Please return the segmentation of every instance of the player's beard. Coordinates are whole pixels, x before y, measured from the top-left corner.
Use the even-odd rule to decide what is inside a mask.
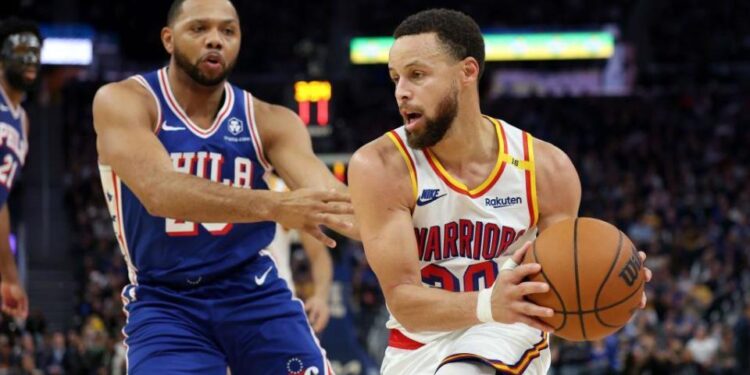
[[[194,64],[190,62],[189,58],[184,54],[175,46],[173,54],[177,66],[185,72],[192,80],[201,85],[210,87],[215,86],[223,82],[231,72],[234,67],[235,62],[228,63],[220,74],[214,77],[208,77],[199,69],[200,60]]]
[[[3,71],[4,76],[9,85],[15,89],[24,92],[31,92],[36,88],[36,84],[38,80],[39,71],[37,66],[37,78],[30,80],[24,76],[24,72],[26,68],[26,65],[21,65],[17,66],[12,64],[10,64],[4,68]]]
[[[425,124],[422,131],[418,132],[411,132],[407,131],[407,142],[410,147],[414,149],[419,149],[431,147],[441,141],[451,126],[458,113],[458,89],[454,86],[452,86],[451,92],[443,98],[437,106],[436,115],[432,118],[423,113]]]

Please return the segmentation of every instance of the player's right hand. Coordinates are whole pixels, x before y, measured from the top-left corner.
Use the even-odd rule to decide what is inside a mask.
[[[540,317],[551,317],[554,313],[553,309],[537,305],[525,299],[526,295],[537,293],[544,293],[548,291],[550,286],[546,283],[540,282],[523,281],[528,277],[541,271],[541,265],[534,263],[522,264],[525,254],[531,246],[530,241],[513,254],[511,258],[518,266],[511,270],[501,270],[493,287],[492,296],[492,311],[493,319],[497,322],[508,324],[523,323],[527,325],[546,332],[553,332],[554,328],[537,318]]]
[[[324,234],[320,226],[323,225],[337,231],[344,231],[352,228],[351,216],[347,217],[344,215],[352,215],[354,211],[348,195],[337,191],[329,191],[317,189],[303,188],[287,192],[279,193],[279,199],[276,206],[274,218],[278,223],[287,228],[300,230],[309,234],[324,244],[329,247],[336,247],[336,241]]]

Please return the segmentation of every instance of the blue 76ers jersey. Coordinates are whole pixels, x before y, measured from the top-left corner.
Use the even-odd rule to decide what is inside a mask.
[[[220,277],[247,265],[275,236],[275,223],[261,222],[248,224],[228,223],[198,223],[150,215],[135,195],[108,166],[100,165],[101,178],[109,210],[112,217],[116,236],[128,266],[131,284],[196,284]],[[226,83],[223,104],[210,128],[203,129],[194,124],[179,105],[172,92],[167,77],[167,68],[132,77],[152,94],[158,109],[157,136],[171,156],[175,170],[236,188],[249,189],[268,189],[263,178],[270,165],[264,158],[253,110],[252,96],[244,90]]]
[[[23,107],[14,107],[2,87],[0,85],[0,207],[2,207],[6,202],[14,183],[18,180],[22,168],[24,163],[28,148],[27,139],[23,123],[25,117]]]

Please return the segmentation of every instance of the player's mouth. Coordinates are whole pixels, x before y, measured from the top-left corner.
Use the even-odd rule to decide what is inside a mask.
[[[214,53],[209,53],[204,56],[201,60],[200,64],[211,70],[222,70],[224,67],[224,59],[220,54],[213,52]]]
[[[35,67],[28,67],[24,69],[23,74],[24,79],[31,82],[35,80],[38,74],[38,69]]]
[[[414,130],[416,126],[420,123],[420,121],[423,117],[422,113],[414,111],[402,111],[402,115],[406,122],[406,130],[410,131]]]

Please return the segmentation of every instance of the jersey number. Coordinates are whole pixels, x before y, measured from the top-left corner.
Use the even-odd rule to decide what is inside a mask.
[[[469,265],[463,275],[463,291],[470,292],[490,287],[494,283],[498,273],[498,266],[496,262],[492,261],[488,261]],[[458,278],[454,275],[446,268],[436,264],[430,264],[421,269],[421,275],[423,283],[446,290],[457,292],[462,292]],[[484,282],[483,287],[480,287],[480,281]]]
[[[253,171],[251,159],[239,157],[235,159],[234,181],[221,179],[221,166],[223,162],[223,156],[217,153],[199,152],[197,153],[175,153],[171,154],[174,166],[177,171],[188,174],[193,174],[201,178],[207,178],[215,182],[235,187],[248,189],[252,188]],[[199,225],[213,235],[218,236],[226,235],[234,225],[230,223],[197,223],[188,221],[166,218],[165,231],[169,237],[180,237],[197,236]],[[211,175],[206,171],[209,164],[211,165]]]
[[[0,167],[0,184],[4,185],[9,191],[12,187],[18,164],[11,154],[6,154],[3,160],[3,163]]]
[[[224,235],[230,231],[232,227],[232,223],[198,223],[187,221],[168,218],[166,220],[166,233],[170,236],[174,237],[189,236],[194,236],[198,235],[198,225],[202,226],[210,233],[217,236]]]

